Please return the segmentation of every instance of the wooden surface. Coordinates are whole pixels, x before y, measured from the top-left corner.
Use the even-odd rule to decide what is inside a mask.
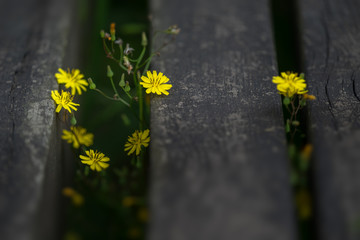
[[[306,78],[309,84],[309,91],[318,98],[310,106],[310,120],[312,124],[312,133],[314,148],[316,200],[317,215],[318,239],[335,240],[351,240],[360,239],[360,112],[360,16],[358,12],[360,2],[355,0],[344,1],[340,0],[305,0],[299,2],[302,10],[303,32],[303,38],[305,54]]]
[[[69,43],[73,1],[10,0],[0,1],[0,105],[0,205],[0,239],[4,240],[41,239],[55,239],[60,238],[56,229],[60,218],[57,214],[59,210],[58,200],[60,191],[60,181],[63,168],[60,156],[60,137],[57,136],[55,107],[50,95],[50,91],[58,88],[54,75],[58,67],[72,67],[64,65],[65,50]],[[71,41],[75,41],[74,34]]]
[[[167,97],[153,97],[151,112],[151,186],[150,190],[151,206],[151,216],[149,230],[149,240],[169,240],[268,239],[287,240],[296,239],[291,188],[289,181],[289,163],[286,149],[280,96],[276,92],[276,86],[270,81],[277,71],[271,28],[271,22],[268,1],[238,0],[214,0],[176,1],[154,0],[150,2],[154,30],[163,29],[172,24],[177,24],[182,30],[176,41],[152,64],[152,69],[164,72],[174,86]]]

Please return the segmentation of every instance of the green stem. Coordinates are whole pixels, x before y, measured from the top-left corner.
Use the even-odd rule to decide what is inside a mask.
[[[113,81],[113,79],[114,78],[110,77],[109,78],[111,82],[111,84],[113,88],[114,92],[116,95],[116,96],[120,98],[120,96],[117,90]]]
[[[119,101],[123,103],[127,106],[130,107],[130,104],[121,98],[119,96],[117,99],[110,97],[100,90],[98,89],[93,89],[98,92],[106,98],[110,100],[117,101]]]
[[[139,68],[141,68],[145,65],[150,61],[151,63],[152,57],[153,57],[157,54],[156,53],[152,53],[140,66],[139,64]]]
[[[129,98],[131,100],[134,98],[129,94],[130,93],[126,91],[124,87],[121,87],[126,94]]]
[[[134,83],[136,84],[137,88],[137,92],[139,104],[139,129],[140,131],[143,130],[143,123],[144,119],[143,108],[142,89],[141,85],[140,84],[140,79],[137,79],[137,77],[134,72],[133,79],[134,77]]]
[[[151,57],[150,59],[147,63],[143,70],[143,74],[141,75],[145,75],[149,68],[151,61]]]
[[[144,46],[140,55],[137,61],[137,63],[135,67],[135,72],[137,72],[139,65],[143,58],[146,51],[146,46]]]

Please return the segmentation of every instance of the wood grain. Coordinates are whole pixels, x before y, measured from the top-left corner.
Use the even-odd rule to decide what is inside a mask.
[[[152,0],[151,5],[151,12],[154,30],[163,29],[172,24],[178,24],[182,31],[174,44],[168,47],[151,67],[168,75],[173,86],[168,97],[153,97],[151,111],[151,188],[150,192],[151,204],[151,217],[149,231],[149,240],[253,239],[296,239],[292,195],[289,180],[289,163],[287,158],[286,143],[282,117],[281,100],[271,79],[277,74],[268,2],[264,0],[254,1],[249,0],[179,1]]]
[[[60,138],[57,134],[55,107],[50,95],[50,91],[58,88],[54,74],[59,67],[72,67],[70,66],[63,66],[67,47],[69,43],[74,5],[73,1],[39,0],[6,0],[0,2],[0,102],[1,106],[0,111],[0,236],[1,240],[24,239],[56,239],[60,236],[56,230],[59,228],[59,198],[62,173],[62,163],[60,157]],[[74,33],[71,41],[75,41]]]
[[[312,126],[311,131],[314,147],[315,183],[317,216],[318,239],[337,240],[351,240],[360,238],[360,228],[359,224],[360,216],[360,87],[360,17],[356,10],[360,8],[360,2],[351,0],[344,1],[340,0],[305,0],[300,2],[303,28],[303,38],[305,54],[306,78],[308,82],[310,92],[316,96],[317,100],[311,103],[309,118]]]

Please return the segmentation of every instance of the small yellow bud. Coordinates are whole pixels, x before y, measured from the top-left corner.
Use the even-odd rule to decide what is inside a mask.
[[[303,96],[304,99],[311,100],[316,100],[316,97],[314,95],[306,94],[306,92]]]
[[[63,187],[62,193],[63,195],[69,197],[73,196],[76,192],[74,191],[75,190],[69,187],[65,187],[64,189]]]
[[[127,196],[129,197],[125,197],[122,201],[122,205],[125,207],[130,207],[136,204],[137,200],[135,197]]]
[[[84,199],[81,194],[76,193],[76,194],[72,196],[72,202],[74,205],[79,206],[83,205],[84,201]]]
[[[115,33],[115,23],[111,23],[110,26],[110,30],[111,40],[114,41],[115,41],[116,38]]]
[[[313,146],[310,144],[306,144],[302,151],[302,153],[304,156],[305,157],[308,159],[310,159],[311,156],[313,151]]]
[[[138,212],[137,216],[138,214],[138,219],[143,222],[147,222],[149,218],[149,214],[147,209],[145,208],[141,208],[141,210],[140,208]]]

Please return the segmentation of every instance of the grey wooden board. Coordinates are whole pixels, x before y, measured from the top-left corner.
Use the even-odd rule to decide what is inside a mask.
[[[4,240],[41,239],[55,239],[60,236],[53,231],[57,228],[58,218],[57,214],[61,175],[60,142],[56,127],[55,107],[50,95],[50,91],[58,88],[54,75],[58,67],[62,67],[70,31],[73,1],[67,0],[63,1],[51,0],[47,1],[33,0],[2,0],[0,4],[0,96],[0,206],[0,239]]]
[[[302,13],[303,37],[305,56],[306,76],[310,92],[316,96],[317,100],[312,102],[310,106],[310,116],[312,137],[314,146],[316,206],[317,210],[317,223],[319,239],[334,240],[347,240],[360,239],[360,143],[360,17],[357,11],[360,7],[360,1],[326,0],[305,0],[300,2]]]
[[[151,217],[149,229],[149,240],[166,240],[259,239],[296,240],[292,195],[289,180],[289,162],[287,158],[286,142],[282,116],[281,100],[271,79],[277,74],[271,27],[271,21],[268,2],[264,0],[196,0],[178,1],[154,0],[150,2],[154,30],[163,29],[172,24],[178,24],[181,30],[176,42],[168,47],[159,58],[155,59],[152,69],[165,73],[173,85],[169,96],[153,97],[151,105],[151,172],[150,203]]]

